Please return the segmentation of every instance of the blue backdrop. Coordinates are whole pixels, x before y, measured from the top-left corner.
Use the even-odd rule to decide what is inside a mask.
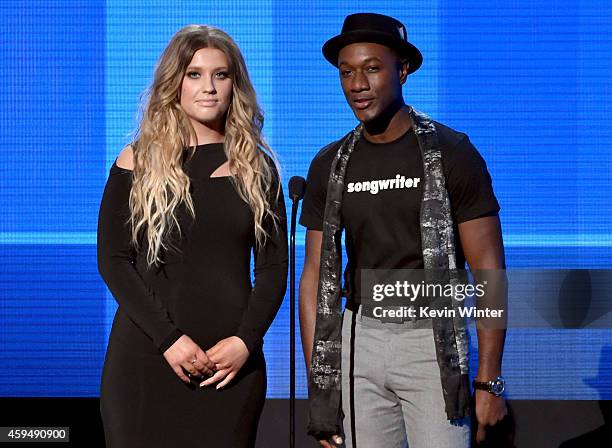
[[[424,66],[407,80],[405,100],[443,123],[467,133],[488,162],[499,201],[509,267],[570,268],[606,268],[612,262],[612,209],[610,127],[612,96],[612,6],[598,1],[389,1],[296,1],[228,0],[223,2],[57,1],[7,1],[1,2],[0,117],[0,396],[97,396],[108,333],[116,305],[96,272],[95,237],[98,206],[109,167],[134,128],[139,95],[150,81],[155,61],[175,31],[189,23],[218,25],[234,37],[243,51],[266,116],[265,135],[280,157],[284,179],[306,173],[310,160],[320,147],[346,133],[356,122],[341,93],[336,70],[323,59],[320,49],[326,39],[338,33],[345,15],[362,10],[393,15],[407,25],[410,40],[424,53]],[[509,331],[504,362],[510,399],[612,399],[612,330],[532,330]],[[287,398],[289,388],[288,359],[289,308],[286,302],[265,339],[268,366],[268,398]],[[298,395],[305,398],[305,374],[298,344]],[[298,276],[303,254],[303,229],[298,230]]]

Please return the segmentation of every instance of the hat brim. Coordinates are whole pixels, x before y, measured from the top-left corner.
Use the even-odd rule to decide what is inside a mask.
[[[369,31],[353,31],[341,34],[330,39],[323,45],[322,51],[325,59],[338,68],[338,58],[340,50],[346,46],[351,44],[364,42],[381,44],[393,49],[402,57],[406,57],[409,63],[409,74],[414,72],[421,66],[423,59],[421,52],[413,45],[399,38],[395,38],[387,33],[367,30]]]

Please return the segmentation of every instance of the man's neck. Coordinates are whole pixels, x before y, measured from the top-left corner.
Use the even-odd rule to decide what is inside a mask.
[[[372,122],[364,123],[364,137],[369,141],[373,143],[386,143],[397,140],[409,130],[412,125],[412,121],[409,113],[409,109],[402,103],[399,107],[391,108],[388,112]]]

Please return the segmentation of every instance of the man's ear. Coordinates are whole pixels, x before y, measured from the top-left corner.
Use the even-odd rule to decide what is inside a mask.
[[[402,85],[405,83],[408,76],[409,67],[409,63],[408,60],[400,60],[400,74],[399,78]]]

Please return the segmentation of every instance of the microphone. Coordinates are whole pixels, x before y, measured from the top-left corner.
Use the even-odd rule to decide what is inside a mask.
[[[289,184],[289,197],[294,201],[298,201],[302,199],[304,195],[306,188],[306,181],[303,177],[295,176],[290,179]]]
[[[306,181],[303,177],[295,176],[290,179],[288,184],[289,196],[292,200],[292,206],[290,236],[290,304],[291,308],[290,317],[290,432],[290,448],[295,448],[295,301],[295,239],[297,208],[299,202],[303,197],[306,190]]]

